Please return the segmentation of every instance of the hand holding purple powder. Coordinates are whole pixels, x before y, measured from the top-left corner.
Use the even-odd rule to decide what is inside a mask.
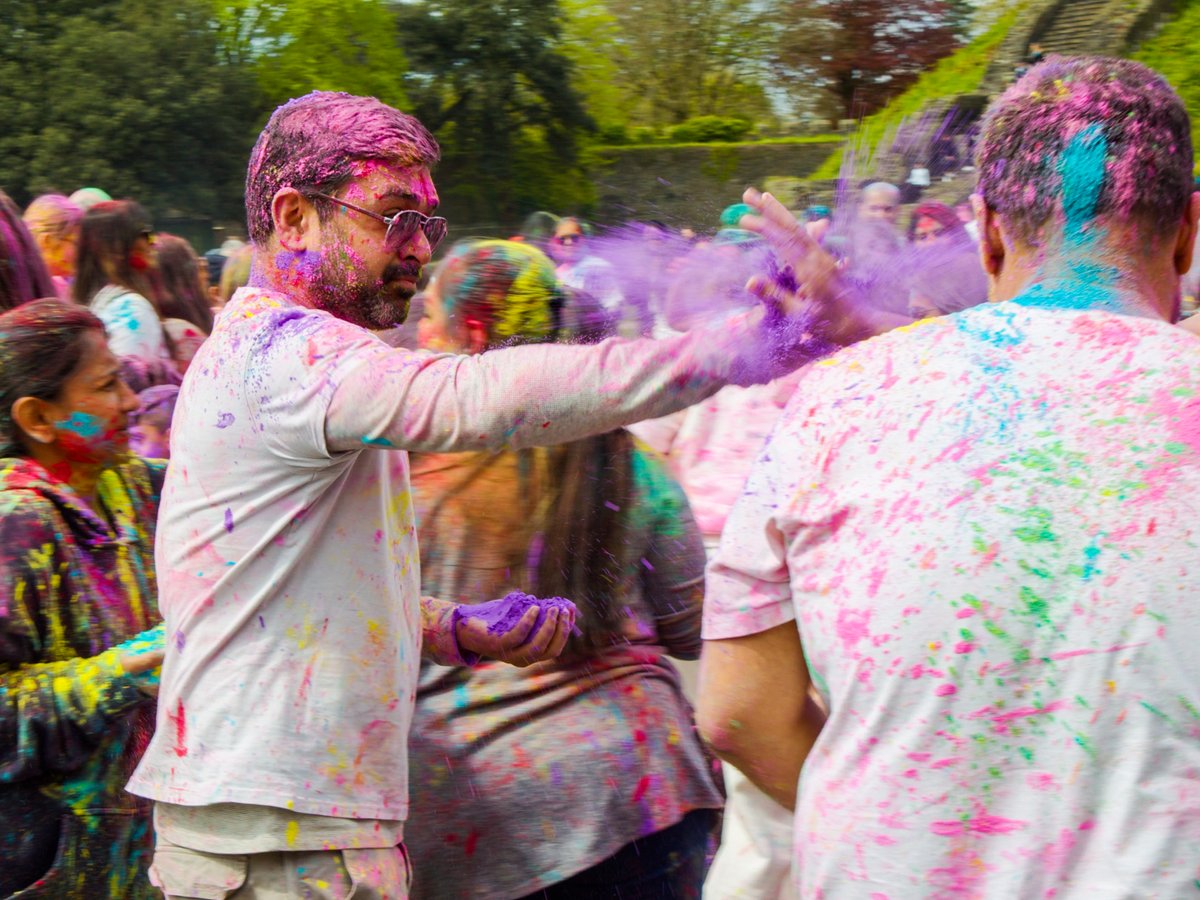
[[[514,591],[502,598],[476,605],[460,606],[455,612],[455,626],[462,619],[471,618],[486,623],[489,634],[497,635],[507,633],[516,625],[531,607],[537,607],[539,611],[533,628],[530,632],[531,637],[542,627],[549,611],[555,609],[574,615],[578,612],[572,601],[560,597],[540,598],[518,591]],[[574,627],[574,633],[580,634],[578,627]]]

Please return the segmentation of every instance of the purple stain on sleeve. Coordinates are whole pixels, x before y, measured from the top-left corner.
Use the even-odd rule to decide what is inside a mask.
[[[224,523],[227,533],[231,533],[234,529],[234,522],[231,508],[226,508],[224,514]]]
[[[232,414],[227,412],[222,412],[218,414],[216,425],[217,429],[225,429],[234,423],[236,417]]]
[[[181,630],[177,630],[175,634],[175,644],[177,651],[183,652],[186,641],[186,634]]]

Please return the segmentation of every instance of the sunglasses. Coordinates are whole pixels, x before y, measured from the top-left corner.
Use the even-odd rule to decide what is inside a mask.
[[[553,239],[556,243],[569,246],[583,239],[581,234],[567,234],[562,236],[557,236]]]
[[[446,218],[435,216],[427,216],[417,210],[403,210],[392,216],[384,216],[327,194],[315,191],[311,194],[384,223],[388,227],[385,236],[385,249],[390,253],[398,253],[401,248],[419,229],[423,231],[432,253],[448,234],[448,224]]]

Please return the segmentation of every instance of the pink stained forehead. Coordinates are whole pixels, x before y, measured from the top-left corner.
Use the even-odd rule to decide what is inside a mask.
[[[428,167],[422,164],[399,164],[385,160],[358,160],[353,163],[352,180],[343,190],[343,197],[354,202],[378,201],[386,198],[407,199],[414,206],[427,212],[437,209],[439,198]]]

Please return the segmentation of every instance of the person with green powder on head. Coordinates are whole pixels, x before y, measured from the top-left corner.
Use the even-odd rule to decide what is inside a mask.
[[[516,898],[699,897],[708,840],[722,802],[697,736],[678,672],[667,656],[693,660],[698,652],[704,561],[702,539],[683,492],[656,457],[621,429],[553,447],[490,452],[413,454],[412,480],[424,592],[464,603],[513,591],[572,597],[581,612],[563,657],[523,669],[500,664],[422,667],[410,752],[415,773],[412,813],[406,834],[416,867],[415,898]],[[549,258],[528,244],[485,240],[457,248],[443,261],[426,291],[422,345],[475,354],[500,346],[602,338],[615,326],[616,317],[591,298],[564,295]]]

